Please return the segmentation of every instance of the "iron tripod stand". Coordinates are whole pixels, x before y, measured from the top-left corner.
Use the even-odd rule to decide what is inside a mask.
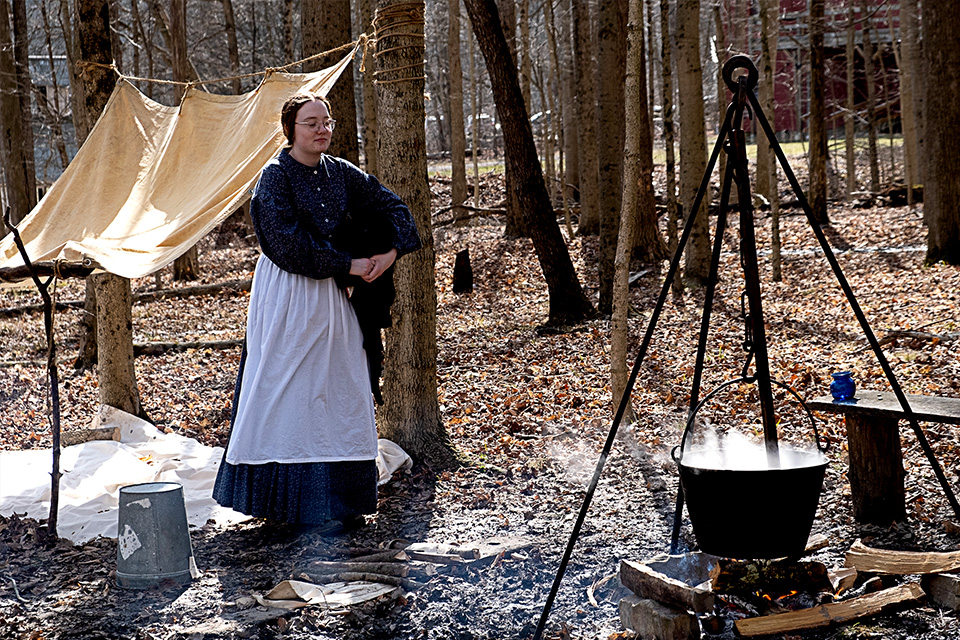
[[[707,190],[722,147],[731,131],[734,114],[749,106],[755,121],[760,125],[804,212],[821,249],[829,264],[909,422],[956,516],[960,519],[960,506],[927,439],[866,318],[796,178],[754,93],[758,78],[758,70],[747,56],[734,56],[724,65],[723,76],[728,87],[734,94],[734,99],[728,107],[715,144],[663,284],[640,345],[637,356],[597,463],[535,631],[533,640],[540,640],[565,572],[626,410],[635,384],[674,279],[677,274],[681,258]],[[698,364],[695,369],[690,408],[692,413],[696,408],[703,366],[704,350],[698,346]],[[767,416],[764,416],[765,442],[769,457],[776,436],[767,437]],[[709,305],[705,305],[701,329],[709,325]],[[749,185],[745,169],[737,175],[738,190],[744,181]],[[716,281],[715,276],[708,281],[707,294],[712,297]],[[747,75],[734,82],[733,73],[739,69],[747,70]],[[678,515],[682,509],[682,490],[678,494]],[[676,532],[672,540],[672,551],[676,550]],[[715,249],[713,263],[718,263],[719,253]],[[751,207],[748,197],[739,204]],[[675,532],[680,524],[675,517]],[[711,269],[714,274],[717,267],[712,263]],[[765,378],[769,382],[769,369]]]

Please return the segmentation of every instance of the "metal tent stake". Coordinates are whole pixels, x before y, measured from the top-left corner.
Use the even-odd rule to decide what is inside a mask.
[[[754,359],[768,461],[770,468],[779,467],[779,452],[763,321],[752,207],[744,135],[740,125],[745,107],[749,108],[754,119],[762,128],[854,313],[905,413],[922,448],[933,469],[956,516],[960,519],[960,506],[896,378],[831,249],[754,93],[759,75],[754,63],[746,56],[733,56],[723,67],[723,78],[735,97],[728,107],[715,144],[652,314],[643,336],[635,362],[570,536],[532,640],[540,640],[604,467],[615,440],[633,389],[697,216],[702,215],[700,208],[721,150],[726,143],[730,156],[722,183],[720,209],[701,326],[689,414],[693,413],[698,403],[708,329],[719,265],[722,235],[726,220],[731,182],[736,184],[740,209],[741,259],[745,277],[746,321],[748,357],[741,377],[746,377],[750,362]],[[678,493],[671,552],[676,552],[683,498],[682,487]],[[747,74],[734,81],[733,72],[743,69]]]

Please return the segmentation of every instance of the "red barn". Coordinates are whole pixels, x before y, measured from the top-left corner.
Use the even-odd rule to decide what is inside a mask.
[[[866,112],[867,80],[864,73],[862,28],[869,23],[871,42],[875,53],[873,81],[876,91],[877,115],[880,125],[885,122],[888,108],[899,127],[899,73],[892,44],[899,38],[899,3],[891,0],[867,0],[866,16],[861,10],[861,0],[826,0],[824,40],[826,67],[825,90],[828,118],[828,129],[842,128],[847,99],[846,44],[852,3],[856,48],[854,60],[855,72],[855,103],[862,119]],[[775,82],[775,128],[782,139],[797,139],[805,135],[809,110],[809,21],[808,0],[780,0],[780,21]],[[723,0],[721,14],[729,54],[744,53],[759,63],[760,55],[760,17],[758,0]]]

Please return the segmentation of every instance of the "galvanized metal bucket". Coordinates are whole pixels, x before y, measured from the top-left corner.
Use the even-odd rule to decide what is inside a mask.
[[[182,484],[167,482],[156,482],[125,486],[120,489],[116,580],[119,588],[146,589],[168,579],[183,584],[199,576],[195,562],[189,533]]]

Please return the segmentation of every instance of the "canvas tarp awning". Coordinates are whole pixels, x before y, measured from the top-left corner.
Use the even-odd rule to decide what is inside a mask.
[[[99,120],[79,152],[47,194],[18,227],[31,261],[54,260],[80,261],[88,257],[110,272],[127,278],[143,277],[173,262],[246,201],[263,167],[279,152],[285,141],[278,121],[284,100],[303,89],[326,94],[353,58],[353,51],[335,65],[312,74],[269,73],[257,89],[243,95],[215,95],[191,88],[179,107],[168,107],[152,101],[126,80],[120,79]],[[0,268],[24,265],[10,233],[0,243]]]

